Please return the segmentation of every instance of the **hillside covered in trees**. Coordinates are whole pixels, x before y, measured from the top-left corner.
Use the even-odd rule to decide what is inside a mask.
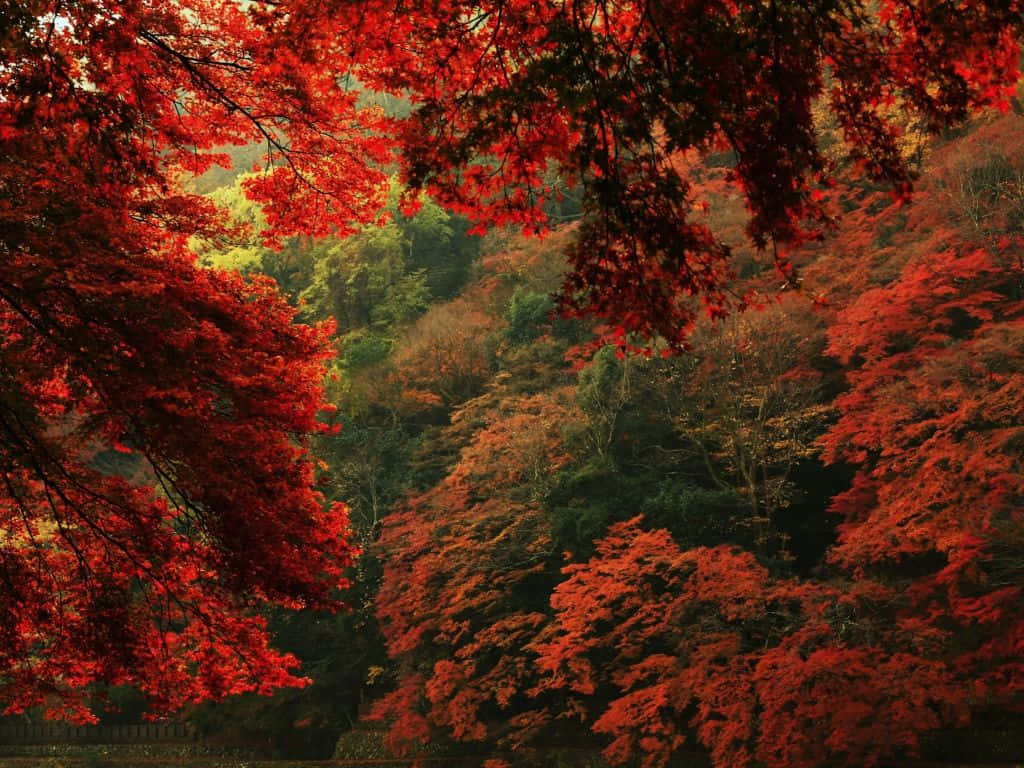
[[[1016,0],[621,2],[502,0],[419,2],[0,0],[0,711],[18,721],[119,722],[182,717],[208,742],[255,747],[272,757],[431,758],[495,768],[605,764],[647,768],[858,768],[920,756],[934,740],[984,727],[1020,728],[1024,698],[1024,117],[1019,63],[1024,14]]]
[[[279,636],[316,681],[308,690],[199,709],[195,720],[212,735],[245,720],[244,741],[279,733],[279,748],[329,752],[333,735],[362,719],[383,724],[391,753],[496,754],[515,765],[562,749],[603,751],[609,761],[659,767],[706,754],[716,766],[862,765],[914,753],[928,731],[1011,720],[1020,697],[1022,446],[1024,162],[1019,146],[1024,120],[1016,112],[981,116],[962,130],[911,147],[923,173],[910,203],[848,171],[825,194],[838,228],[795,256],[795,285],[742,241],[743,207],[723,183],[733,160],[725,153],[690,166],[703,216],[734,242],[735,290],[746,297],[747,311],[698,322],[680,356],[622,335],[624,329],[561,317],[553,306],[580,211],[570,195],[550,208],[553,230],[539,239],[508,230],[469,236],[467,223],[427,201],[414,216],[400,213],[394,186],[388,221],[343,240],[294,239],[278,251],[243,242],[202,256],[208,266],[271,274],[309,321],[337,320],[330,392],[342,430],[318,439],[327,495],[349,503],[360,549],[349,615],[283,618]],[[239,217],[254,216],[234,184],[211,193]]]

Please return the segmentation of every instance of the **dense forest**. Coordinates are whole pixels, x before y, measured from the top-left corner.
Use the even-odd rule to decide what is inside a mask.
[[[239,268],[272,275],[308,320],[338,320],[331,389],[342,430],[319,439],[329,496],[349,503],[360,549],[348,615],[282,617],[278,635],[316,680],[312,687],[267,700],[257,697],[201,709],[193,716],[212,735],[248,722],[233,738],[258,740],[276,732],[289,749],[325,749],[359,717],[387,724],[386,746],[399,755],[431,745],[453,754],[499,753],[519,766],[531,753],[602,748],[610,761],[660,766],[707,751],[716,765],[859,765],[914,752],[921,734],[985,718],[1005,723],[1019,697],[1019,532],[1022,486],[1022,238],[1024,214],[1023,118],[1014,113],[987,115],[937,140],[908,145],[923,172],[911,203],[848,172],[826,194],[840,225],[826,240],[799,252],[796,286],[783,282],[772,264],[742,244],[743,206],[723,183],[734,160],[726,154],[703,158],[688,168],[707,219],[735,242],[736,290],[751,298],[747,311],[697,324],[682,355],[624,351],[619,329],[560,317],[553,304],[580,209],[568,195],[549,212],[559,223],[542,239],[506,230],[467,236],[468,224],[428,201],[411,217],[391,206],[389,220],[342,240],[293,240],[279,251],[243,244],[202,256],[212,268]],[[254,215],[234,183],[211,193],[238,217]],[[294,723],[308,729],[295,744]]]
[[[254,746],[276,757],[448,756],[486,767],[582,765],[847,768],[918,756],[931,733],[1020,723],[1024,681],[1024,116],[1017,70],[1022,13],[1014,3],[635,3],[333,4],[317,11],[285,2],[0,2],[0,704],[8,717],[111,723],[183,717],[209,742]]]

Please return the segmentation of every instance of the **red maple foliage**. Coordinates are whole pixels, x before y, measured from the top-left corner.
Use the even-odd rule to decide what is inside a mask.
[[[1024,435],[1022,401],[1024,354],[1024,275],[1017,260],[1017,237],[989,247],[947,231],[944,245],[912,259],[893,283],[864,293],[839,319],[831,334],[831,350],[850,366],[850,390],[836,400],[842,416],[826,437],[827,457],[853,462],[859,469],[851,489],[835,498],[832,508],[842,516],[839,542],[830,556],[836,564],[862,578],[879,579],[902,592],[903,602],[892,624],[904,647],[929,643],[931,657],[945,659],[961,684],[961,695],[981,706],[1012,707],[1020,695],[1020,650],[1024,632],[1019,609],[1024,580],[1019,552],[1024,504],[1024,470],[1020,448]]]
[[[519,463],[480,464],[481,454],[470,451],[448,477],[472,480],[411,504],[385,538],[394,547],[379,610],[394,638],[404,685],[383,708],[415,739],[447,735],[515,747],[532,745],[579,722],[607,740],[606,755],[615,762],[662,766],[692,747],[706,750],[718,766],[871,765],[920,753],[922,736],[931,730],[965,725],[981,712],[1013,710],[1020,704],[1021,487],[1021,323],[1024,291],[1019,256],[1020,156],[1002,157],[999,169],[985,152],[1002,152],[1019,130],[1019,117],[985,120],[970,139],[935,149],[936,161],[917,201],[891,206],[884,192],[854,183],[836,192],[867,199],[809,275],[831,275],[837,306],[832,315],[828,349],[842,365],[849,385],[834,401],[838,416],[822,443],[829,461],[847,461],[857,469],[851,489],[835,498],[832,511],[840,516],[838,540],[814,572],[780,577],[751,553],[725,546],[684,550],[667,530],[647,530],[640,519],[613,525],[588,561],[572,564],[553,591],[550,609],[517,610],[521,589],[513,574],[492,568],[496,538],[460,536],[471,520],[478,527],[518,514],[526,526],[535,514],[495,495],[488,478],[508,484]],[[975,193],[999,210],[958,213],[967,185],[948,182],[951,152],[977,152],[964,174],[1001,186]],[[871,262],[864,255],[896,219],[907,229],[890,231],[899,249]],[[495,428],[487,455],[509,454],[515,441]],[[459,635],[445,634],[439,616],[459,609]],[[752,334],[751,345],[764,353],[771,340]],[[410,583],[426,587],[404,603]],[[770,430],[775,453],[785,432]]]
[[[919,751],[921,735],[935,728],[965,725],[977,713],[1019,709],[1022,575],[1019,555],[1022,501],[1021,327],[1024,308],[1017,193],[1020,157],[998,155],[1019,128],[1019,118],[1006,117],[983,124],[971,139],[937,151],[931,178],[916,203],[900,211],[899,254],[864,264],[865,222],[891,227],[892,209],[869,216],[861,210],[832,247],[843,256],[822,258],[814,273],[833,272],[832,283],[859,291],[835,317],[829,333],[829,350],[844,367],[850,387],[834,400],[840,416],[822,441],[827,459],[857,467],[851,488],[834,499],[831,510],[840,516],[838,541],[827,555],[830,578],[774,579],[750,554],[724,548],[682,551],[665,531],[645,531],[637,521],[613,527],[590,562],[570,566],[553,595],[556,619],[535,644],[551,687],[576,693],[591,712],[591,728],[612,737],[607,756],[661,766],[694,735],[719,765],[763,764],[773,766],[866,765]],[[963,217],[964,194],[976,197]],[[950,160],[952,151],[974,154]]]
[[[542,202],[560,193],[555,177],[582,187],[585,213],[563,294],[565,308],[611,318],[627,331],[654,332],[680,345],[693,318],[695,295],[717,316],[733,301],[723,289],[730,251],[704,221],[692,215],[698,203],[684,160],[688,152],[729,151],[736,160],[729,179],[749,205],[748,237],[760,248],[815,239],[827,218],[818,190],[834,170],[818,144],[812,106],[826,100],[852,155],[872,177],[888,180],[904,195],[913,175],[899,148],[903,125],[892,105],[919,116],[932,129],[963,118],[977,105],[1006,105],[1017,76],[1021,17],[1015,0],[954,5],[924,1],[772,3],[692,0],[610,3],[581,0],[542,4],[528,0],[405,2],[374,1],[320,5],[307,11],[336,35],[339,57],[353,62],[356,75],[372,88],[409,95],[414,110],[397,128],[409,183],[482,221],[512,221],[543,229]],[[784,253],[778,252],[779,265],[790,275]]]
[[[378,156],[347,93],[321,62],[277,44],[276,25],[232,2],[80,2],[0,2],[0,386],[0,611],[4,615],[0,656],[0,704],[9,713],[42,703],[52,715],[89,720],[84,700],[92,682],[135,683],[150,695],[155,713],[208,697],[300,684],[293,658],[271,650],[259,606],[330,606],[350,559],[345,508],[323,506],[303,437],[317,429],[329,328],[294,325],[292,311],[270,283],[198,268],[189,239],[223,237],[219,214],[206,200],[182,193],[177,180],[224,160],[211,146],[265,140],[271,167],[248,183],[252,194],[268,202],[269,237],[299,227],[314,233],[374,216],[377,177],[367,170],[366,157]],[[97,462],[97,455],[111,447],[121,461]]]
[[[536,499],[530,498],[530,487],[566,459],[560,450],[561,430],[572,411],[563,390],[552,394],[516,398],[488,392],[456,411],[449,432],[486,417],[489,425],[473,436],[461,452],[459,464],[433,488],[408,500],[404,507],[386,519],[379,547],[387,559],[376,609],[400,678],[397,690],[375,703],[374,716],[391,720],[388,744],[400,754],[440,733],[458,741],[492,742],[508,733],[508,717],[515,732],[535,714],[526,693],[537,684],[537,672],[528,646],[546,620],[545,589],[538,592],[540,600],[531,599],[531,581],[544,580],[552,554],[549,526]]]
[[[604,754],[616,764],[638,759],[646,766],[663,766],[694,734],[718,767],[765,764],[774,768],[810,768],[821,764],[871,765],[902,750],[914,752],[920,732],[963,716],[962,694],[946,664],[921,654],[894,652],[884,635],[853,637],[845,622],[882,601],[878,590],[856,585],[826,584],[775,578],[749,553],[725,547],[681,551],[666,531],[646,531],[636,519],[613,526],[590,561],[566,567],[567,579],[553,592],[554,622],[535,645],[547,688],[571,690],[595,709],[592,730],[613,737]]]
[[[227,161],[215,147],[262,141],[267,155],[246,192],[266,205],[268,243],[292,232],[341,233],[376,218],[383,192],[381,165],[398,157],[410,185],[481,221],[544,228],[543,201],[558,193],[555,176],[584,191],[584,209],[562,306],[614,320],[618,336],[658,333],[678,348],[693,322],[697,297],[714,318],[728,307],[729,250],[703,220],[686,169],[692,153],[729,151],[730,179],[749,206],[748,237],[759,249],[817,238],[828,219],[818,189],[833,171],[817,142],[812,104],[826,100],[854,159],[905,196],[909,179],[893,108],[921,116],[933,130],[989,103],[1004,107],[1017,74],[1022,19],[1017,1],[747,2],[391,2],[0,0],[0,458],[0,583],[2,696],[8,712],[45,702],[53,713],[87,719],[82,694],[93,681],[138,682],[161,709],[228,692],[298,683],[291,659],[271,651],[256,609],[267,604],[328,606],[351,556],[343,508],[323,509],[303,437],[316,428],[328,328],[301,327],[268,283],[197,269],[189,241],[225,236],[219,212],[179,187],[182,177]],[[622,661],[609,683],[622,691],[596,725],[617,737],[611,754],[661,760],[679,743],[674,716],[685,715],[719,762],[809,765],[828,756],[856,762],[902,747],[964,697],[948,693],[982,663],[986,692],[998,699],[1017,692],[1022,626],[1011,608],[1019,602],[1021,280],[999,246],[939,248],[844,313],[831,348],[853,371],[827,451],[862,467],[853,489],[834,503],[845,520],[833,559],[860,589],[849,600],[879,600],[895,587],[873,572],[888,563],[940,562],[909,582],[891,628],[851,639],[828,608],[846,604],[829,590],[774,580],[748,555],[720,548],[680,554],[634,525],[613,529],[604,557],[621,568],[623,542],[651,555],[608,586],[649,596],[651,572],[675,586],[663,608],[701,629],[690,636],[658,614],[612,649]],[[541,558],[535,500],[476,498],[485,489],[504,492],[555,455],[547,426],[531,444],[510,416],[496,422],[464,456],[465,464],[390,526],[384,541],[411,538],[393,571],[412,574],[413,589],[384,596],[397,656],[425,641],[452,654],[406,676],[398,698],[427,702],[430,721],[468,739],[483,735],[485,707],[501,710],[533,674],[510,646],[541,622],[530,606],[509,610],[476,560],[525,528],[527,562]],[[544,652],[581,674],[585,652],[615,636],[559,602],[562,632],[579,635],[572,653]],[[394,120],[360,104],[353,82],[410,99],[410,117]],[[854,693],[827,713],[795,697],[798,690],[831,697],[838,686]],[[608,567],[597,560],[571,575],[558,600]],[[106,445],[134,459],[133,467],[102,467],[95,457]],[[884,738],[866,724],[870,711],[887,713]],[[528,579],[531,567],[509,563],[508,584]],[[650,640],[672,651],[639,654],[637,643]],[[471,360],[466,391],[476,386],[481,361]],[[519,407],[558,410],[542,399]]]

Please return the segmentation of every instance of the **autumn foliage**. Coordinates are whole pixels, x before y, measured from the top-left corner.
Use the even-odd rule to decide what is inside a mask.
[[[329,94],[350,105],[327,72],[299,64],[274,42],[268,28],[234,3],[124,4],[114,13],[103,3],[4,3],[0,71],[0,326],[2,491],[0,495],[3,708],[12,713],[42,703],[54,715],[81,720],[93,717],[84,703],[94,682],[134,683],[148,693],[156,714],[205,698],[304,683],[292,673],[296,660],[271,650],[260,606],[331,606],[351,557],[344,506],[324,507],[304,437],[317,430],[329,328],[294,325],[292,311],[269,281],[201,269],[189,241],[224,238],[228,231],[209,201],[181,191],[178,179],[224,160],[210,148],[264,137],[277,167],[251,183],[252,194],[268,201],[267,215],[274,232],[300,225],[313,231],[371,216],[374,181],[340,183],[340,165],[325,150],[353,136],[353,117],[339,115]]]
[[[510,0],[402,2],[0,1],[0,703],[7,714],[41,706],[50,716],[89,721],[99,683],[141,688],[154,716],[203,700],[307,684],[295,656],[271,648],[265,615],[276,609],[335,610],[356,555],[344,497],[359,511],[361,627],[379,626],[388,648],[373,716],[387,722],[394,752],[428,741],[530,756],[550,745],[602,750],[609,761],[661,768],[687,749],[705,752],[716,766],[859,766],[920,753],[923,733],[1021,709],[1024,379],[1024,172],[1017,93],[1022,15],[1016,0],[829,2]],[[208,198],[194,192],[245,146],[257,159],[227,192]],[[512,223],[544,242],[493,231],[480,259],[474,235]],[[337,438],[326,374],[355,442]],[[439,252],[459,262],[439,270]]]
[[[389,741],[400,754],[419,742],[427,742],[436,728],[445,728],[455,740],[484,742],[496,736],[487,726],[497,713],[512,711],[522,723],[529,719],[520,711],[526,690],[536,684],[538,674],[530,654],[524,650],[546,618],[543,604],[533,604],[525,594],[517,600],[508,598],[546,576],[553,553],[551,539],[538,501],[530,490],[548,472],[566,460],[560,431],[573,412],[564,391],[532,397],[510,397],[499,390],[470,401],[454,414],[451,430],[457,430],[468,420],[487,416],[489,427],[473,435],[461,451],[458,464],[435,488],[407,500],[405,507],[388,518],[379,545],[388,558],[378,602],[378,617],[389,639],[388,652],[400,666],[400,685],[375,705],[376,717],[393,719]]]
[[[514,222],[542,229],[541,202],[560,194],[553,177],[581,187],[585,214],[562,293],[563,306],[610,319],[630,331],[653,332],[680,346],[694,319],[693,297],[700,298],[713,315],[738,302],[723,289],[731,267],[729,249],[694,211],[698,199],[688,171],[687,152],[729,151],[736,159],[728,178],[749,208],[748,236],[759,246],[788,247],[819,237],[828,216],[820,191],[836,170],[817,143],[815,102],[826,101],[849,153],[871,178],[886,180],[904,195],[913,174],[900,147],[908,126],[900,113],[917,115],[930,130],[965,117],[973,107],[1007,103],[1016,80],[1021,10],[1015,2],[976,2],[964,7],[916,2],[776,4],[734,2],[550,3],[496,0],[484,4],[405,3],[399,11],[387,2],[330,5],[329,22],[354,42],[341,50],[360,79],[375,89],[408,93],[414,108],[397,132],[408,180],[446,203],[486,222]],[[784,250],[774,250],[780,266],[788,268]]]
[[[480,453],[466,449],[443,482],[395,515],[380,542],[389,565],[377,603],[399,684],[377,711],[392,719],[395,742],[472,741],[514,753],[518,761],[556,745],[600,747],[610,763],[662,766],[689,753],[706,753],[716,766],[857,766],[921,754],[929,731],[963,728],[984,715],[1006,716],[1019,708],[1021,478],[1020,337],[1022,298],[1016,187],[1021,160],[1012,152],[1019,116],[981,119],[966,138],[934,144],[916,200],[905,204],[852,176],[834,188],[826,205],[859,204],[826,245],[803,253],[804,296],[770,300],[769,277],[755,272],[743,284],[769,307],[695,330],[689,356],[670,360],[600,354],[575,374],[577,411],[562,415],[563,457],[507,499],[490,482],[522,484],[529,464],[515,446],[544,420],[537,414],[488,450],[504,457],[500,468],[479,474]],[[457,409],[452,431],[475,426],[470,445],[497,437],[506,419],[491,411],[493,396]],[[520,545],[506,535],[525,524],[552,553],[507,571],[492,547],[500,541],[509,557]],[[830,463],[846,477],[809,509],[802,500],[816,491],[806,471]],[[792,524],[797,513],[818,518],[832,530],[810,561],[808,534]],[[679,473],[702,479],[703,489],[676,490],[668,517],[659,505]],[[522,371],[507,366],[491,387],[529,386]],[[559,564],[555,547],[566,540],[566,525],[598,534],[576,539]],[[498,537],[464,538],[459,532],[499,522],[507,526]],[[604,471],[628,491],[603,508],[610,485],[595,485]],[[704,500],[696,522],[681,522],[690,497]],[[652,469],[654,487],[631,487],[634,475]],[[520,506],[532,492],[545,514]],[[716,186],[707,188],[712,207],[721,203]],[[588,523],[599,507],[607,524]],[[971,173],[974,185],[949,183]],[[866,257],[873,244],[885,258]]]

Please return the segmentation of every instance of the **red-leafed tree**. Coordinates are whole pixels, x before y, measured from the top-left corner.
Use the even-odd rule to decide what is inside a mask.
[[[316,429],[329,328],[294,325],[292,311],[269,282],[201,270],[188,246],[191,238],[219,238],[226,233],[212,205],[179,189],[178,179],[226,159],[210,151],[214,145],[265,142],[268,168],[248,182],[250,194],[267,202],[268,238],[298,228],[315,233],[374,217],[379,177],[367,169],[367,159],[382,154],[363,123],[379,119],[375,112],[361,113],[312,45],[300,53],[280,44],[277,24],[233,1],[203,0],[176,2],[0,2],[0,538],[0,707],[11,713],[44,704],[51,714],[89,720],[84,701],[92,682],[135,683],[150,695],[155,712],[234,692],[299,684],[294,659],[270,649],[260,606],[331,606],[351,557],[344,506],[323,506],[303,437]]]
[[[563,306],[613,319],[628,331],[656,332],[680,345],[692,320],[696,294],[715,315],[732,302],[722,286],[729,273],[729,250],[693,211],[695,201],[685,153],[716,150],[734,153],[731,182],[749,206],[748,236],[759,247],[800,243],[817,235],[826,217],[815,186],[831,176],[830,164],[819,145],[812,106],[826,101],[850,153],[871,177],[888,180],[904,193],[912,175],[903,158],[904,113],[918,116],[931,129],[964,118],[974,106],[1008,103],[1017,75],[1022,18],[1017,0],[957,3],[923,1],[762,3],[739,0],[651,0],[643,2],[496,0],[446,3],[371,1],[321,4],[307,10],[337,36],[340,58],[352,60],[359,79],[375,88],[409,95],[413,110],[399,127],[407,178],[443,201],[485,221],[509,220],[542,227],[541,202],[559,193],[551,172],[583,189],[584,215],[563,294]]]
[[[397,688],[375,704],[375,717],[390,719],[389,746],[399,753],[435,738],[492,745],[506,738],[514,745],[520,728],[538,727],[551,713],[539,712],[528,694],[539,680],[529,645],[546,619],[553,557],[550,525],[536,496],[545,478],[566,460],[561,432],[573,414],[569,391],[523,397],[501,395],[500,388],[465,404],[454,416],[449,432],[469,428],[486,418],[487,426],[472,435],[451,472],[436,486],[409,499],[401,509],[386,519],[378,549],[387,558],[376,609],[397,671]]]
[[[635,759],[647,766],[662,766],[681,750],[704,747],[717,767],[763,765],[775,768],[809,768],[820,765],[867,765],[917,747],[919,733],[964,715],[963,696],[946,664],[909,650],[895,654],[882,625],[855,636],[846,623],[896,597],[878,586],[813,583],[773,577],[750,553],[723,546],[682,551],[665,530],[646,531],[636,519],[612,526],[591,560],[564,568],[568,578],[553,591],[555,619],[535,646],[545,678],[543,688],[567,691],[582,700],[593,730],[611,738],[604,754],[617,765]]]
[[[1007,236],[1001,246],[983,247],[948,231],[944,242],[910,260],[894,283],[864,293],[841,317],[830,333],[832,352],[849,365],[850,390],[836,400],[841,416],[826,437],[826,456],[851,462],[859,468],[851,489],[832,502],[842,521],[832,560],[848,571],[885,582],[905,596],[891,623],[903,647],[918,645],[927,637],[932,657],[946,659],[975,705],[1000,709],[1019,706],[1023,628],[1019,611],[1024,579],[1019,551],[1024,521],[1024,470],[1020,448],[1024,433],[1024,375],[1024,275],[1017,259],[1019,238]]]

